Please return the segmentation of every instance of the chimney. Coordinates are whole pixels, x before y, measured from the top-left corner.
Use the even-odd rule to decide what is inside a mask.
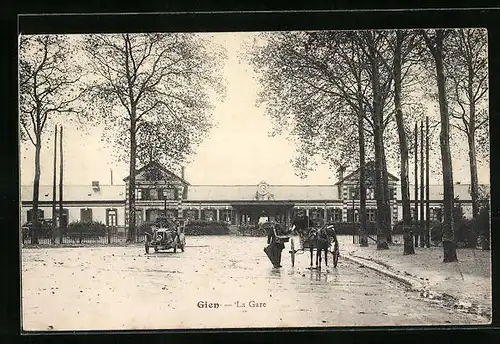
[[[344,177],[345,166],[340,166],[337,170],[337,175],[338,181],[341,181]]]
[[[184,179],[185,179],[185,168],[183,165],[181,168],[181,178]]]
[[[113,171],[110,167],[110,180],[111,178],[110,182],[111,180],[111,185],[113,185]]]
[[[100,187],[99,185],[99,181],[92,181],[92,189],[95,191],[99,191]]]

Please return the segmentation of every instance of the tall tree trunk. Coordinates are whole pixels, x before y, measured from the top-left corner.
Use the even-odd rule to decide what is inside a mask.
[[[425,170],[424,165],[424,130],[423,120],[420,121],[420,215],[420,220],[419,224],[420,228],[420,247],[425,247],[425,215],[424,210],[425,202],[424,198],[425,194],[424,175]]]
[[[430,177],[429,172],[430,172],[429,159],[429,148],[430,150],[429,141],[429,119],[430,118],[426,117],[426,147],[425,152],[426,150],[425,156],[426,162],[425,166],[426,186],[425,190],[426,194],[425,199],[426,197],[426,223],[425,230],[426,244],[427,248],[430,248],[430,190],[429,181]]]
[[[61,125],[60,132],[60,138],[59,142],[60,146],[60,169],[59,192],[59,222],[61,235],[60,238],[60,242],[62,245],[62,236],[66,231],[66,227],[68,218],[64,216],[63,211],[64,210],[63,205],[63,187],[64,183],[63,174],[64,170],[63,157],[63,128]]]
[[[131,122],[130,133],[130,150],[129,179],[129,188],[128,192],[129,204],[129,218],[128,241],[134,241],[136,236],[136,219],[135,206],[136,202],[135,197],[136,163],[136,131],[135,112],[134,108]]]
[[[386,235],[388,243],[392,243],[392,222],[390,201],[390,197],[391,191],[389,187],[388,176],[387,163],[385,151],[385,146],[382,140],[381,150],[382,152],[382,178],[384,194],[384,215],[386,226]],[[383,138],[383,133],[382,136]]]
[[[31,244],[39,244],[38,238],[40,226],[38,219],[39,196],[40,170],[40,164],[41,142],[41,138],[39,134],[36,135],[35,150],[35,171],[33,189],[32,214],[32,227]]]
[[[449,141],[449,118],[443,57],[443,52],[444,30],[436,30],[436,36],[435,57],[439,103],[441,122],[441,128],[440,139],[442,166],[444,194],[444,203],[443,244],[444,255],[443,262],[453,262],[457,261],[456,246],[454,231],[453,210],[454,196],[453,177],[452,162]]]
[[[415,138],[414,151],[415,149],[414,158],[414,203],[415,201],[414,208],[414,220],[413,224],[414,228],[414,233],[415,247],[418,247],[419,229],[418,225],[419,221],[418,200],[418,125],[415,121],[415,127],[414,132],[415,134]]]
[[[377,228],[377,249],[388,249],[387,234],[386,203],[384,185],[384,176],[383,172],[384,166],[383,137],[383,118],[382,99],[380,87],[380,79],[378,59],[372,32],[367,33],[368,43],[368,47],[371,65],[371,77],[373,96],[373,122],[375,161],[375,194],[377,205],[377,212],[376,216]]]
[[[475,104],[469,104],[470,117],[468,138],[469,158],[469,162],[471,181],[471,190],[472,208],[473,218],[476,218],[479,214],[480,207],[479,202],[479,188],[477,168],[476,154],[475,147],[475,108]]]
[[[402,201],[403,223],[404,255],[415,254],[411,228],[411,215],[409,191],[409,179],[408,175],[409,171],[409,157],[406,133],[405,130],[401,100],[402,88],[402,72],[401,51],[403,42],[402,31],[396,31],[396,46],[394,58],[394,81],[395,93],[394,100],[396,112],[396,121],[398,130],[400,154],[400,163],[401,167],[400,172]]]
[[[375,193],[377,205],[377,249],[388,249],[387,235],[386,208],[383,185],[383,160],[381,146],[382,127],[380,121],[374,119],[375,159]],[[376,125],[375,122],[379,122]]]
[[[358,129],[359,151],[360,164],[359,175],[360,208],[359,210],[360,232],[360,247],[368,247],[368,241],[366,229],[367,227],[366,204],[366,172],[364,132],[364,122],[362,110],[362,100],[358,101],[359,106],[358,113]]]
[[[57,133],[58,135],[57,129],[57,125],[55,126],[54,145],[54,153],[53,164],[53,185],[52,214],[52,244],[56,243],[55,242],[56,232],[56,224],[57,220],[56,213],[56,195],[57,185],[56,187],[57,179]]]

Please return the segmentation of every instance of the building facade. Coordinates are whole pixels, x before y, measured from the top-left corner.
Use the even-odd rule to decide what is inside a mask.
[[[145,221],[153,221],[162,214],[175,218],[180,217],[190,220],[222,221],[235,225],[255,224],[263,218],[289,225],[293,218],[305,215],[316,221],[329,222],[357,222],[359,205],[359,171],[357,170],[345,176],[339,175],[339,181],[333,185],[271,185],[263,181],[254,185],[192,185],[184,179],[183,173],[178,176],[156,163],[151,163],[136,171],[136,221],[138,225]],[[87,186],[64,185],[63,196],[63,204],[68,223],[76,221],[97,221],[120,228],[127,226],[130,202],[128,196],[129,178],[127,177],[124,185],[100,185],[97,181]],[[401,191],[396,177],[389,173],[389,191],[393,224],[402,218]],[[443,185],[430,185],[430,218],[441,220]],[[52,186],[40,186],[39,218],[52,218]],[[30,219],[33,190],[33,186],[21,186],[21,222],[25,223]],[[462,206],[466,216],[471,216],[470,184],[456,184],[454,188],[455,194]],[[367,220],[375,222],[376,204],[374,197],[373,183],[367,178]],[[410,185],[410,199],[414,200],[413,185]],[[482,185],[482,189],[489,190],[489,186]],[[59,199],[57,187],[56,199]],[[369,172],[371,167],[367,166]]]

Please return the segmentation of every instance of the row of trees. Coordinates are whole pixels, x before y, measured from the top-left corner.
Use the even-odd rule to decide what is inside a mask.
[[[479,214],[479,194],[476,157],[488,155],[487,66],[486,31],[479,29],[461,29],[457,30],[412,30],[292,32],[262,33],[249,50],[250,60],[259,76],[262,88],[259,101],[265,105],[266,113],[274,120],[276,133],[287,133],[300,142],[299,155],[295,165],[300,172],[307,172],[317,155],[334,166],[360,167],[360,209],[361,245],[366,246],[366,184],[374,184],[377,207],[377,248],[387,250],[390,233],[390,214],[387,164],[400,166],[405,239],[404,254],[415,253],[410,232],[411,215],[409,192],[409,156],[412,149],[412,125],[416,115],[429,111],[421,105],[433,100],[439,105],[439,115],[432,119],[432,126],[440,125],[439,146],[444,193],[444,215],[443,242],[445,262],[457,260],[452,211],[454,198],[452,159],[450,139],[460,141],[459,133],[464,133],[468,144],[471,180],[471,192],[474,218]],[[375,158],[374,175],[367,175],[365,168],[366,156]]]
[[[225,52],[200,35],[186,33],[178,34],[148,34],[94,34],[76,37],[65,35],[20,36],[19,63],[21,139],[32,143],[35,149],[35,169],[33,199],[33,215],[38,213],[40,170],[40,155],[43,144],[48,137],[52,122],[62,122],[87,127],[101,124],[105,126],[104,139],[113,146],[118,158],[129,163],[130,176],[129,201],[129,238],[135,238],[135,173],[137,164],[155,160],[174,168],[184,161],[207,134],[212,124],[211,117],[212,99],[225,93],[222,77],[219,73]],[[32,241],[37,242],[38,219],[36,215],[32,219],[35,233]]]

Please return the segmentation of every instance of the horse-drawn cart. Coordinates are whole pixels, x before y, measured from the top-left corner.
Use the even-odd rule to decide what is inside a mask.
[[[321,251],[325,252],[325,262],[328,266],[327,256],[328,252],[332,254],[333,258],[334,267],[337,268],[338,260],[340,255],[339,251],[339,247],[336,234],[333,225],[327,225],[320,227],[302,227],[294,225],[295,229],[299,236],[299,241],[300,247],[295,250],[295,243],[292,237],[290,240],[290,248],[289,252],[291,256],[292,268],[295,263],[295,255],[304,253],[308,249],[310,253],[310,266],[313,267],[313,254],[316,250],[316,266],[322,267],[321,266]]]

